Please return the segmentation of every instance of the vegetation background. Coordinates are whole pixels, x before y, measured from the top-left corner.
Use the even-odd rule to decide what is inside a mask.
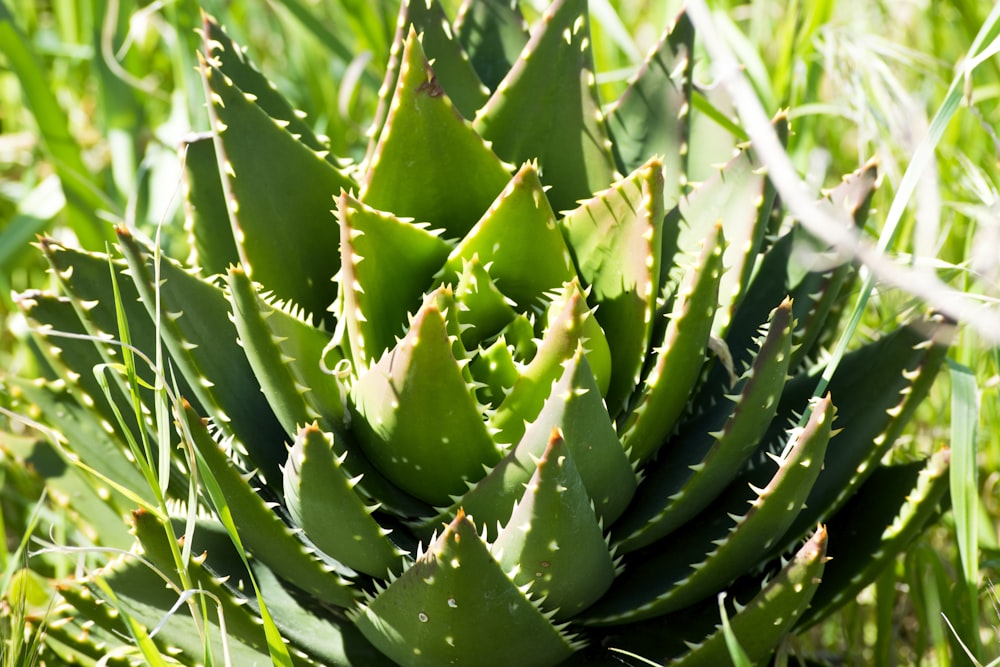
[[[808,183],[821,187],[876,157],[882,178],[868,232],[894,266],[935,274],[955,290],[942,298],[968,304],[996,316],[1000,294],[1000,96],[1000,9],[981,0],[889,0],[862,3],[849,0],[711,2],[719,39],[738,57],[767,113],[789,108],[793,132],[787,152]],[[117,221],[160,233],[168,254],[185,254],[180,169],[175,147],[185,132],[208,129],[202,87],[194,68],[199,5],[192,0],[0,0],[0,370],[29,375],[35,363],[28,332],[11,299],[11,292],[49,284],[41,255],[29,246],[37,232],[102,250]],[[954,455],[952,512],[856,602],[799,641],[810,651],[842,664],[986,664],[1000,655],[1000,598],[991,587],[1000,563],[997,527],[1000,520],[1000,329],[965,325],[938,382],[894,455],[904,459],[951,442]],[[200,4],[250,49],[266,73],[345,157],[364,151],[363,129],[371,117],[396,14],[396,0],[205,0]],[[73,558],[57,552],[34,555],[22,571],[25,555],[37,549],[30,535],[59,544],[74,533],[72,517],[59,498],[42,497],[39,482],[4,455],[4,443],[33,435],[14,415],[0,383],[0,527],[0,638],[16,636],[18,598],[34,613],[43,613],[51,598],[46,579],[72,570]],[[593,40],[601,85],[618,92],[681,5],[676,0],[591,0]],[[856,337],[892,328],[909,313],[925,306],[910,293],[877,282],[871,298],[845,304],[861,317]],[[697,147],[725,155],[745,134],[721,105],[718,145]],[[718,103],[708,57],[703,57],[696,77],[706,91],[699,104]],[[457,2],[443,2],[453,17]]]

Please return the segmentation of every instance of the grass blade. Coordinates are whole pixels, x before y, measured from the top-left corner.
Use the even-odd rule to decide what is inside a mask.
[[[14,22],[14,17],[4,0],[0,0],[0,48],[21,84],[27,105],[33,113],[45,147],[59,177],[74,219],[75,229],[85,244],[97,246],[110,238],[111,227],[101,221],[98,212],[107,211],[117,216],[116,207],[110,203],[93,180],[83,160],[81,147],[70,132],[67,115],[59,105],[49,80],[27,38]]]

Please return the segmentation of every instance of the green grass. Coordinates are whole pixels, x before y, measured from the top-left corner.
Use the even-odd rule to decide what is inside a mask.
[[[952,512],[854,604],[795,642],[788,651],[862,664],[966,664],[969,654],[983,665],[1000,656],[1000,607],[990,586],[1000,566],[997,526],[1000,521],[1000,352],[996,338],[1000,293],[1000,139],[992,120],[1000,117],[999,10],[974,0],[933,3],[759,0],[712,3],[719,43],[739,61],[765,117],[789,107],[793,132],[786,155],[812,188],[832,186],[831,178],[877,158],[882,179],[865,245],[876,271],[853,295],[845,345],[896,325],[908,312],[924,307],[913,291],[936,278],[953,290],[931,300],[982,320],[961,328],[948,373],[942,375],[894,456],[907,459],[949,444],[952,449]],[[200,82],[193,70],[199,7],[189,0],[161,3],[0,0],[0,364],[16,373],[41,372],[9,293],[50,283],[29,241],[40,231],[102,250],[115,221],[158,235],[166,253],[186,253],[179,168],[173,147],[185,132],[207,128]],[[257,56],[266,72],[344,156],[360,156],[395,18],[394,2],[341,0],[320,5],[291,0],[265,4],[252,0],[203,3]],[[0,416],[0,499],[5,543],[0,546],[0,617],[6,638],[45,614],[44,581],[67,573],[77,555],[47,551],[23,563],[31,535],[87,545],[60,499],[44,498],[38,481],[14,461],[38,434],[29,423]],[[679,3],[592,1],[595,56],[606,92],[618,91]],[[136,442],[134,452],[152,491],[166,484],[148,443]],[[32,633],[4,645],[3,666],[31,654]],[[139,361],[126,355],[123,368],[107,368],[108,381],[134,378]],[[169,383],[160,371],[161,425],[169,418]],[[192,613],[207,614],[212,602],[190,597]],[[708,85],[717,73],[699,66],[699,80]],[[740,128],[754,138],[754,124],[743,115]],[[0,407],[10,408],[10,397],[0,383]],[[181,572],[191,554],[175,553]],[[283,659],[279,642],[272,645],[277,663]],[[150,644],[136,628],[138,646]]]

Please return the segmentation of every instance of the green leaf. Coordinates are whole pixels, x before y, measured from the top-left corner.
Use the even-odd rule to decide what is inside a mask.
[[[255,95],[238,88],[232,80],[209,61],[202,66],[213,122],[216,152],[235,243],[245,270],[251,278],[268,286],[278,298],[293,301],[317,321],[330,320],[328,310],[337,295],[333,279],[340,267],[338,248],[340,232],[330,211],[331,197],[355,184],[327,161],[324,156],[301,142],[286,127],[287,121],[272,118],[257,104]]]
[[[454,32],[467,53],[481,81],[490,91],[494,91],[516,61],[529,38],[528,26],[517,3],[509,0],[464,0],[454,23]]]
[[[461,512],[416,562],[379,594],[362,605],[351,617],[367,639],[399,664],[416,667],[450,664],[475,664],[483,667],[517,665],[544,667],[568,658],[578,646],[559,631],[508,577],[479,537],[470,519]]]
[[[729,620],[732,632],[749,659],[756,664],[766,660],[810,604],[824,570],[827,539],[827,530],[820,528],[779,573],[748,603],[740,608]],[[730,656],[725,634],[721,628],[671,664],[680,667],[704,666],[711,667],[726,663]]]
[[[482,410],[468,384],[464,371],[466,360],[455,356],[456,340],[446,320],[454,318],[455,303],[449,291],[443,288],[428,297],[416,315],[406,336],[360,377],[352,387],[352,427],[365,454],[382,473],[405,491],[427,502],[441,505],[450,503],[453,495],[460,494],[485,474],[483,467],[495,464],[500,457],[483,420]]]
[[[694,604],[723,589],[739,576],[752,570],[794,521],[819,473],[830,436],[835,411],[828,397],[817,402],[809,422],[804,429],[791,431],[784,455],[774,458],[768,469],[740,478],[704,512],[674,533],[669,543],[627,559],[613,591],[587,613],[589,623],[622,623],[676,611]]]
[[[234,239],[212,133],[188,136],[181,147],[185,171],[187,214],[185,227],[192,252],[188,262],[194,266],[200,267],[205,275],[223,274],[228,266],[239,262],[239,253]]]
[[[226,32],[213,17],[202,13],[203,23],[202,32],[206,57],[216,69],[226,76],[238,90],[253,96],[255,104],[271,118],[281,123],[289,133],[304,145],[316,152],[329,151],[329,145],[315,134],[310,124],[305,121],[302,113],[297,111],[265,76],[250,61],[240,47],[232,41]]]
[[[134,463],[127,458],[124,445],[103,429],[101,423],[92,410],[80,404],[66,387],[55,383],[28,382],[6,379],[11,384],[11,395],[22,395],[42,412],[46,421],[64,435],[73,455],[86,466],[86,470],[73,471],[71,484],[79,484],[85,488],[71,491],[60,483],[49,482],[66,498],[73,498],[72,505],[78,511],[96,499],[87,496],[100,494],[102,507],[91,506],[80,514],[100,529],[99,540],[124,548],[132,541],[116,531],[117,526],[124,529],[124,520],[117,522],[107,519],[108,512],[121,512],[134,506],[156,502],[151,490]],[[37,462],[26,460],[44,479],[52,475],[59,477],[72,475],[61,469],[74,465],[65,459],[65,453],[39,450]],[[24,453],[25,460],[36,455]],[[44,467],[41,461],[46,461],[50,464]]]
[[[229,289],[236,327],[243,348],[265,395],[290,439],[297,434],[300,426],[317,420],[323,430],[335,432],[338,436],[334,447],[337,457],[343,457],[347,450],[346,379],[338,364],[343,358],[338,348],[329,346],[331,335],[268,303],[258,294],[242,269],[233,266],[229,273]],[[424,505],[401,491],[379,474],[358,448],[351,446],[351,456],[343,462],[343,468],[351,478],[360,476],[362,480],[356,488],[372,502],[379,501],[389,511],[406,516],[425,514],[428,510]]]
[[[490,417],[490,428],[495,431],[495,441],[502,446],[513,445],[521,438],[526,425],[534,421],[548,396],[552,383],[562,375],[564,362],[574,354],[586,335],[584,322],[592,316],[586,305],[578,284],[574,281],[565,286],[560,297],[550,305],[546,331],[531,362],[521,369],[520,375],[502,403]]]
[[[342,192],[337,200],[337,214],[341,229],[341,247],[344,320],[357,374],[393,347],[406,328],[407,318],[419,308],[424,294],[451,250],[450,246],[435,233],[409,222],[366,206]]]
[[[649,544],[682,526],[712,502],[720,491],[727,486],[754,451],[775,414],[786,376],[791,350],[791,302],[786,300],[772,315],[768,330],[755,360],[742,379],[738,394],[709,412],[685,426],[681,435],[664,446],[636,496],[632,511],[615,528],[618,546],[626,552]]]
[[[560,374],[553,382],[544,385],[546,390],[541,409],[523,428],[523,432],[516,445],[487,475],[436,517],[416,524],[417,530],[424,535],[453,519],[461,509],[477,519],[488,537],[495,538],[498,529],[508,524],[514,505],[521,497],[549,443],[553,431],[559,431],[564,442],[574,457],[576,468],[594,505],[596,514],[606,527],[616,520],[626,508],[636,485],[636,478],[608,417],[584,352],[579,346],[575,353],[557,367]]]
[[[701,253],[694,265],[687,270],[687,277],[676,299],[660,345],[653,348],[654,365],[647,375],[620,430],[622,442],[632,461],[643,462],[651,457],[664,442],[686,410],[707,356],[712,323],[718,302],[719,283],[723,270],[722,260],[724,240],[720,224],[703,242]]]
[[[726,269],[720,287],[720,307],[713,330],[717,333],[725,333],[735,310],[743,299],[754,267],[754,259],[759,252],[770,222],[776,194],[751,147],[745,145],[740,152],[680,202],[679,212],[686,225],[681,227],[678,244],[681,251],[691,253],[699,241],[706,236],[715,225],[721,223],[728,245],[722,261]],[[774,120],[780,136],[784,138],[787,134],[789,124],[783,115]],[[787,292],[782,292],[777,298],[783,297]]]
[[[113,260],[106,255],[71,249],[48,239],[41,239],[40,245],[63,290],[70,298],[86,333],[94,337],[100,361],[117,364],[128,358],[133,349],[144,354],[151,364],[156,357],[157,339],[156,323],[140,299],[140,294],[128,273],[126,264],[119,260]],[[152,410],[154,395],[147,387],[155,385],[154,370],[147,364],[139,362],[137,370],[141,383],[136,389],[143,395],[143,402]],[[103,393],[95,379],[91,378],[78,380],[92,398],[100,402]],[[193,393],[186,378],[177,378],[179,390],[187,396]],[[102,415],[121,432],[111,409],[102,409]],[[88,365],[77,361],[68,367],[74,369],[92,369],[98,361]],[[102,339],[122,343],[127,339],[131,348],[113,344],[102,345],[96,341]],[[119,384],[127,397],[129,390]],[[130,395],[123,404],[128,405],[131,401]],[[133,430],[136,439],[141,436]],[[116,278],[112,282],[111,271]],[[118,312],[121,308],[121,320]]]
[[[608,112],[608,127],[613,139],[613,147],[618,168],[626,174],[640,167],[652,155],[660,156],[664,164],[664,206],[671,209],[676,204],[682,187],[686,185],[686,158],[688,150],[688,117],[690,106],[692,82],[694,29],[686,14],[681,12],[630,82],[628,87]]]
[[[27,399],[45,415],[46,420],[66,435],[67,442],[51,443],[45,440],[5,438],[0,450],[5,457],[38,475],[48,490],[47,500],[69,515],[67,522],[72,524],[91,540],[102,546],[123,549],[129,548],[133,540],[127,529],[124,518],[137,501],[149,503],[151,494],[145,481],[123,454],[120,446],[110,440],[84,408],[80,407],[66,392],[48,384],[15,381],[10,389]],[[7,593],[10,573],[20,561],[20,554],[14,553],[5,558],[5,569],[0,570],[0,591]],[[86,468],[69,457],[84,457],[89,463]],[[67,444],[73,448],[70,456],[64,448]],[[107,479],[118,486],[109,485]],[[124,495],[126,489],[131,497]]]
[[[153,640],[161,652],[184,655],[191,663],[206,661],[206,649],[217,661],[228,655],[231,661],[246,664],[269,660],[264,633],[242,599],[225,589],[212,573],[205,571],[199,559],[188,563],[188,570],[199,589],[210,594],[205,601],[206,614],[202,616],[200,605],[190,602],[173,607],[188,598],[178,577],[163,524],[152,514],[139,510],[133,513],[133,523],[143,549],[143,559],[131,554],[123,554],[83,582],[66,584],[60,587],[60,592],[75,608],[102,627],[124,636],[131,634],[127,624],[135,623],[149,635],[156,631]],[[207,623],[192,624],[192,612]],[[98,601],[113,591],[113,601]],[[225,631],[220,628],[219,614],[224,615]]]
[[[735,344],[739,340],[737,331],[757,326],[752,320],[769,311],[777,301],[776,293],[787,292],[793,299],[793,313],[797,321],[796,342],[797,348],[793,353],[792,368],[796,369],[818,354],[818,347],[830,343],[823,337],[829,337],[836,324],[836,317],[843,308],[844,294],[850,281],[856,277],[857,269],[851,257],[833,255],[827,247],[818,244],[797,222],[788,233],[776,242],[766,251],[752,280],[744,300],[734,317],[729,337]],[[877,176],[875,163],[871,162],[844,179],[818,205],[849,211],[857,228],[862,228],[869,212]]]
[[[978,438],[980,414],[980,392],[973,369],[948,360],[952,390],[951,421],[951,445],[950,498],[955,524],[963,577],[967,585],[978,589],[979,576],[978,519],[979,509],[978,458]]]
[[[488,208],[509,180],[509,169],[456,111],[426,59],[415,31],[411,30],[405,40],[398,83],[395,90],[387,119],[378,136],[378,142],[369,159],[365,179],[362,183],[360,200],[370,207],[428,223],[454,237],[463,237]]]
[[[443,270],[442,282],[448,282],[458,276],[464,263],[477,258],[487,268],[487,272],[500,292],[514,301],[520,311],[525,312],[540,308],[548,298],[546,293],[559,288],[576,275],[568,250],[560,232],[539,177],[537,165],[525,162],[490,208],[450,254]]]
[[[118,233],[120,244],[139,294],[151,317],[160,317],[162,336],[174,362],[188,381],[201,406],[225,434],[233,434],[246,449],[252,462],[268,480],[279,480],[278,466],[285,458],[283,429],[269,406],[244,352],[237,342],[235,329],[229,319],[229,301],[221,289],[189,273],[169,258],[149,254],[127,230],[120,228]]]
[[[586,0],[556,0],[547,9],[517,61],[476,116],[474,126],[504,160],[518,164],[537,158],[546,184],[550,185],[549,198],[555,211],[573,208],[578,200],[606,187],[614,178],[615,168],[605,123],[595,88]]]
[[[848,427],[838,436],[836,446],[831,450],[804,509],[786,536],[786,544],[827,518],[848,499],[878,466],[880,461],[893,445],[915,409],[927,394],[947,351],[947,344],[953,334],[953,325],[936,317],[929,320],[917,320],[845,356],[827,388],[838,407],[838,419]],[[789,382],[779,410],[780,415],[802,414],[822,371],[800,374]]]
[[[553,385],[540,412],[527,428],[516,448],[521,449],[530,442],[536,441],[526,449],[537,457],[544,449],[549,434],[557,429],[575,460],[575,466],[595,507],[596,514],[607,528],[626,511],[636,487],[636,476],[620,443],[605,409],[585,350],[578,348],[574,355],[564,363],[562,374]],[[525,460],[525,452],[519,455]]]
[[[535,471],[507,524],[491,547],[492,553],[517,586],[528,586],[528,593],[539,600],[542,608],[553,612],[555,620],[567,620],[592,604],[610,587],[615,577],[615,566],[593,505],[574,462],[574,457],[558,429],[554,429]]]
[[[949,472],[950,450],[943,449],[924,461],[878,467],[850,500],[829,520],[828,527],[831,536],[830,563],[811,607],[799,622],[801,629],[812,626],[855,597],[901,554],[909,547],[930,520],[938,514],[949,487]]]
[[[192,552],[204,555],[204,567],[216,577],[225,577],[226,589],[247,599],[250,610],[255,613],[254,600],[245,597],[251,588],[250,578],[251,574],[282,637],[289,641],[289,651],[294,658],[312,659],[323,665],[338,665],[358,667],[389,667],[393,663],[361,636],[360,632],[341,613],[317,606],[260,561],[252,559],[248,570],[223,526],[213,520],[199,520],[193,535]]]
[[[367,505],[354,489],[359,479],[349,477],[342,464],[348,454],[339,457],[334,454],[332,434],[324,433],[314,424],[301,429],[289,454],[289,460],[284,469],[284,489],[288,510],[294,521],[317,547],[336,560],[351,568],[370,575],[386,578],[388,573],[401,571],[403,551],[396,547],[388,538],[389,531],[381,527],[371,515],[377,507]],[[337,521],[330,521],[330,512],[336,510]]]
[[[258,294],[242,267],[231,266],[228,272],[228,288],[236,331],[254,374],[269,404],[289,437],[295,436],[299,426],[321,417],[327,428],[342,427],[345,415],[340,383],[333,375],[321,372],[323,367],[333,369],[342,358],[337,350],[326,351],[331,335],[268,303]]]
[[[354,604],[355,594],[348,583],[332,567],[321,562],[271,508],[260,492],[249,481],[253,478],[239,469],[226,451],[215,442],[204,423],[189,406],[184,405],[184,424],[198,453],[225,499],[225,506],[215,506],[217,512],[230,514],[235,526],[252,526],[253,530],[241,531],[240,538],[247,551],[273,569],[275,573],[321,601],[340,607],[349,607]]]
[[[455,299],[459,306],[458,317],[461,327],[461,339],[464,347],[469,350],[473,350],[482,342],[496,335],[518,316],[510,299],[498,289],[486,267],[477,255],[471,259],[461,261],[462,266],[454,286]]]
[[[606,335],[611,352],[612,375],[606,399],[611,415],[618,414],[637,385],[649,343],[658,294],[657,283],[660,273],[663,202],[662,197],[663,183],[662,164],[658,158],[652,158],[628,176],[583,202],[578,208],[566,214],[560,223],[580,276],[590,290],[589,302],[597,307],[595,315]]]

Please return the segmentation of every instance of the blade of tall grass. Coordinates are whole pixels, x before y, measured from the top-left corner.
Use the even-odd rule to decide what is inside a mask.
[[[352,63],[356,55],[352,47],[345,43],[340,36],[325,26],[317,17],[314,12],[299,0],[276,0],[279,5],[283,7],[309,32],[328,49],[331,54],[346,64]],[[364,84],[374,89],[380,85],[381,81],[374,71],[366,67],[361,74],[361,79]]]
[[[952,387],[951,420],[951,449],[950,494],[961,567],[962,579],[966,589],[968,620],[970,629],[979,627],[979,606],[978,594],[979,576],[979,560],[978,536],[979,516],[978,451],[977,443],[980,399],[976,377],[972,369],[949,360],[949,369]],[[967,640],[972,642],[972,650],[979,655],[980,651],[978,633],[971,632]]]
[[[966,69],[955,77],[925,136],[910,162],[898,189],[876,246],[871,248],[852,232],[852,226],[845,220],[815,205],[814,193],[800,178],[774,130],[752,86],[747,80],[722,33],[716,28],[712,15],[703,0],[692,0],[688,8],[689,15],[712,57],[719,83],[727,87],[751,140],[772,181],[789,210],[808,231],[840,252],[861,261],[867,270],[858,299],[844,332],[835,348],[817,391],[821,395],[857,329],[877,278],[920,298],[947,316],[976,328],[985,340],[1000,343],[1000,313],[970,301],[963,292],[948,287],[932,273],[900,267],[887,257],[886,252],[895,241],[903,213],[909,204],[923,172],[934,158],[937,145],[961,101],[963,83],[970,70]],[[983,43],[993,38],[1000,29],[1000,4],[997,4],[981,28],[969,51],[971,60],[979,53]]]
[[[4,0],[0,0],[0,53],[4,54],[21,84],[26,104],[33,114],[45,147],[62,184],[76,232],[83,242],[93,247],[98,247],[111,237],[111,227],[100,219],[100,212],[110,213],[113,217],[119,215],[117,208],[104,194],[85,165],[80,145],[70,132],[67,116],[57,100],[45,72],[25,35],[14,22],[14,17]]]
[[[28,543],[39,522],[42,510],[46,500],[46,494],[44,490],[42,495],[33,506],[23,533],[17,546],[13,552],[6,555],[3,565],[3,571],[0,575],[0,598],[5,597],[9,589],[11,580],[21,563],[26,552]]]
[[[728,652],[731,660],[734,667],[752,667],[752,663],[740,644],[738,639],[732,629],[724,603],[725,593],[718,596],[718,604],[723,634]]]
[[[246,569],[258,603],[269,652],[275,667],[292,667],[293,664],[284,641],[268,609],[254,575],[231,513],[226,497],[203,457],[192,444],[190,448],[197,460],[197,465],[201,475],[202,482],[221,522],[225,528]],[[191,443],[191,434],[185,433],[185,441]],[[182,426],[186,423],[182,416],[177,420]]]
[[[51,223],[66,204],[58,179],[54,175],[43,180],[18,202],[17,211],[0,232],[0,267],[6,268],[18,254],[25,252],[30,241],[47,226]]]

